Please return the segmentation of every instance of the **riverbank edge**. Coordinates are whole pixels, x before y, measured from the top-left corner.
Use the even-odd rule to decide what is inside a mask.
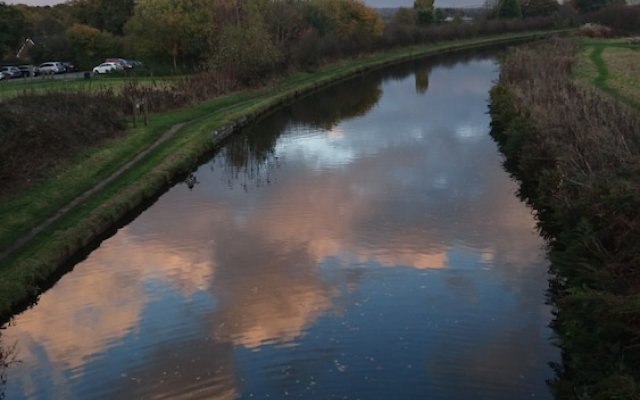
[[[247,101],[240,101],[241,108],[235,108],[231,105],[222,109],[208,108],[205,102],[201,104],[199,115],[188,114],[188,119],[180,119],[179,113],[163,113],[163,115],[179,114],[166,129],[182,124],[175,134],[121,174],[102,190],[86,199],[41,231],[22,247],[6,257],[0,276],[0,322],[5,322],[14,314],[24,309],[34,302],[39,295],[71,268],[72,261],[80,259],[103,240],[113,234],[115,230],[143,210],[182,176],[192,170],[204,156],[218,147],[223,140],[241,128],[300,97],[372,70],[424,57],[451,52],[497,45],[505,45],[534,40],[566,32],[568,30],[553,30],[501,35],[475,39],[419,46],[370,55],[326,66],[303,78],[288,78],[252,97]],[[90,186],[100,183],[94,180]]]
[[[533,148],[529,143],[541,132],[527,111],[519,111],[514,96],[506,86],[498,81],[491,90],[490,97],[491,134],[505,158],[504,166],[520,183],[519,196],[535,210],[540,232],[549,244],[548,250],[551,278],[548,295],[553,308],[554,319],[551,324],[556,336],[554,341],[562,352],[562,365],[552,365],[557,375],[549,383],[557,399],[637,399],[640,394],[640,381],[637,373],[629,373],[622,343],[626,341],[620,333],[633,329],[618,320],[617,311],[607,308],[612,304],[628,304],[631,311],[631,304],[638,301],[637,297],[621,294],[611,290],[597,290],[586,287],[583,282],[575,282],[567,268],[570,263],[579,264],[584,274],[595,280],[599,279],[599,265],[603,264],[603,260],[585,258],[572,259],[588,242],[584,235],[598,235],[595,231],[583,232],[584,227],[579,225],[571,227],[562,225],[562,218],[567,219],[566,210],[553,195],[555,181],[545,172],[545,166],[557,162],[546,154],[527,154],[528,158],[540,161],[536,168],[520,169],[519,164],[521,155]],[[568,181],[573,177],[565,177]]]

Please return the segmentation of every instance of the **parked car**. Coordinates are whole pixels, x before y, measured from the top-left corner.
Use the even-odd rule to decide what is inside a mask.
[[[18,78],[22,76],[21,72],[17,67],[13,66],[2,66],[1,68],[0,66],[0,71],[3,72],[6,77],[11,78]]]
[[[5,72],[0,72],[0,80],[4,80],[9,78],[3,73]]]
[[[119,67],[117,68],[121,70],[126,69],[131,69],[133,66],[126,60],[122,58],[106,58],[105,63],[109,62],[114,63]]]
[[[22,78],[23,77],[29,77],[36,76],[39,74],[39,70],[37,66],[31,65],[19,65],[18,68],[20,70]]]
[[[62,63],[65,68],[65,72],[75,72],[77,71],[77,67],[73,63],[69,62],[62,62]]]
[[[120,69],[116,63],[110,62],[105,62],[93,68],[93,72],[95,73],[102,74],[111,72]]]
[[[65,72],[65,69],[61,62],[46,62],[39,65],[39,72],[42,74],[54,74],[61,73]]]
[[[126,60],[129,65],[133,68],[143,67],[144,65],[141,61],[135,60]]]

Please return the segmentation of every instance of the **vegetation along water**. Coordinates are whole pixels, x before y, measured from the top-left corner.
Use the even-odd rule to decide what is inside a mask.
[[[569,40],[558,40],[538,46],[515,51],[504,61],[499,83],[492,90],[493,133],[507,157],[506,165],[522,182],[521,195],[536,207],[542,231],[550,240],[550,258],[556,278],[552,287],[557,313],[554,323],[564,355],[562,368],[554,387],[559,398],[637,398],[639,394],[640,365],[638,288],[640,284],[637,266],[640,248],[638,172],[640,149],[640,114],[630,97],[619,94],[605,79],[595,78],[593,87],[574,80],[572,72],[579,47]],[[612,41],[599,42],[585,41],[585,51],[600,57],[605,47],[617,52],[627,47]],[[584,58],[578,68],[581,78],[590,67]],[[600,74],[608,67],[595,58]]]

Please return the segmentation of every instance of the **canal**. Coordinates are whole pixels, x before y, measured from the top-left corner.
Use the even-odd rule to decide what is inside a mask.
[[[551,399],[546,381],[554,376],[548,363],[559,361],[559,351],[550,344],[551,308],[545,304],[548,274],[543,240],[538,236],[532,211],[516,197],[517,183],[503,170],[498,149],[489,136],[488,92],[499,71],[495,52],[473,52],[416,61],[364,75],[309,96],[257,122],[229,140],[219,151],[83,260],[2,331],[2,349],[11,356],[2,390],[7,399],[180,398],[227,399]]]

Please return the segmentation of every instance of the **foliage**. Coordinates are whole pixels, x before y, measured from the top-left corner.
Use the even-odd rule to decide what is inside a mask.
[[[392,22],[393,25],[404,25],[406,26],[415,25],[416,21],[416,15],[414,9],[401,7],[395,12]]]
[[[106,55],[119,55],[122,51],[122,43],[120,39],[108,32],[101,31],[94,27],[89,25],[79,24],[76,23],[67,29],[66,34],[66,38],[73,53],[73,58],[81,69],[88,69],[103,61]]]
[[[103,31],[109,32],[116,35],[122,35],[124,26],[128,19],[132,16],[134,7],[134,0],[71,0],[68,4],[71,14],[78,23],[89,25]]]
[[[630,35],[640,33],[640,5],[633,6],[629,6],[617,4],[613,4],[594,12],[583,15],[583,21],[601,24],[608,27],[612,28],[619,33]]]
[[[609,0],[571,0],[571,4],[578,10],[582,13],[594,12],[605,7],[609,4]]]
[[[86,147],[94,145],[122,131],[124,127],[123,120],[122,106],[110,91],[94,93],[72,92],[43,94],[17,97],[8,102],[3,102],[0,108],[0,143],[0,196],[6,194],[41,178],[61,159],[69,157]]]
[[[273,43],[277,48],[279,53],[287,58],[284,62],[291,62],[291,47],[301,40],[302,36],[307,32],[309,27],[305,20],[304,12],[302,4],[298,2],[279,1],[266,3],[259,11],[263,17],[262,23],[264,23]]]
[[[206,49],[206,45],[210,28],[207,4],[207,0],[138,0],[135,6],[134,14],[124,27],[128,48],[140,58],[147,58],[158,61],[169,59],[175,71],[177,68],[179,58],[199,61],[202,52]]]
[[[521,7],[522,11],[522,15],[526,18],[531,17],[538,17],[549,16],[555,13],[559,10],[560,4],[555,0],[523,0]]]
[[[66,5],[62,4],[52,7],[31,7],[20,5],[14,6],[25,16],[28,28],[25,34],[35,43],[35,47],[32,48],[24,54],[22,62],[30,62],[37,63],[54,60],[70,60],[73,54],[65,35],[65,30],[73,24],[72,19],[68,12]]]
[[[640,334],[640,272],[637,268],[640,258],[640,219],[636,211],[640,205],[640,139],[640,114],[613,99],[572,81],[572,68],[576,47],[570,41],[556,41],[539,47],[513,51],[504,63],[499,83],[492,91],[492,133],[507,156],[509,168],[523,181],[521,192],[536,208],[543,233],[551,240],[550,260],[557,280],[552,287],[558,313],[554,323],[563,351],[564,365],[553,386],[559,398],[574,399],[637,398],[640,394],[640,350],[637,345]]]
[[[359,0],[314,0],[307,3],[305,14],[306,18],[310,25],[316,29],[322,35],[328,35],[333,34],[342,39],[346,39],[358,33],[363,33],[374,37],[378,37],[382,34],[383,28],[382,18],[372,9]]]
[[[7,5],[3,2],[0,2],[0,59],[8,53],[15,54],[27,36],[28,23],[22,12],[16,6]]]
[[[416,15],[416,23],[421,26],[425,26],[431,24],[434,20],[434,0],[414,0],[414,8]]]
[[[226,26],[218,36],[214,52],[211,61],[213,68],[234,79],[244,83],[251,83],[260,80],[271,73],[282,58],[281,54],[273,42],[261,17],[258,13],[254,12],[241,24],[233,24]]]
[[[520,5],[519,0],[500,0],[497,10],[497,17],[502,19],[509,18],[522,18],[522,13]]]

